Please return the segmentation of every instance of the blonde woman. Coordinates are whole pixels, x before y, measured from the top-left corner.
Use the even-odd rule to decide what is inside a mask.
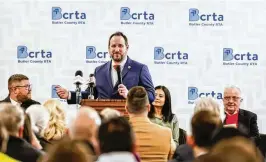
[[[50,116],[49,121],[47,127],[43,130],[42,135],[46,140],[51,141],[57,140],[61,139],[64,135],[66,131],[65,113],[63,109],[63,106],[59,100],[49,99],[43,105],[48,111]]]

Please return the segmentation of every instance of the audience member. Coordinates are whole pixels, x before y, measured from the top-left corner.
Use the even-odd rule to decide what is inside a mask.
[[[110,108],[107,108],[103,109],[100,113],[100,114],[103,118],[104,121],[107,121],[113,118],[121,116],[120,112],[118,110]]]
[[[249,139],[244,137],[238,136],[222,140],[219,142],[214,146],[209,154],[205,156],[202,156],[196,160],[194,161],[197,162],[247,162],[263,162],[263,157],[260,152],[256,147],[254,143]]]
[[[2,102],[6,102],[10,103],[14,105],[20,106],[25,109],[31,105],[34,104],[40,104],[40,103],[31,99],[31,92],[32,88],[28,77],[22,74],[15,74],[11,76],[10,77],[8,80],[8,89],[9,93],[7,97],[4,100],[0,101],[0,103]]]
[[[149,110],[150,106],[147,93],[144,88],[140,86],[137,86],[130,89],[127,96],[126,103],[126,109],[129,115],[129,120],[134,131],[136,136],[136,149],[140,156],[142,162],[164,162],[171,158],[175,150],[176,146],[172,138],[172,134],[170,129],[153,123],[149,120],[148,115]]]
[[[101,121],[101,120],[97,112],[93,109],[89,107],[85,107],[85,106],[80,108],[75,119],[74,120],[69,129],[69,134],[71,139],[73,139],[78,140],[83,142],[92,150],[94,154],[98,155],[99,153],[99,148],[97,140],[97,134],[99,125],[100,127]]]
[[[260,138],[259,131],[257,123],[257,115],[254,113],[243,109],[239,109],[242,101],[241,92],[240,88],[239,88],[235,86],[229,86],[224,89],[223,101],[224,107],[224,111],[226,115],[224,122],[225,125],[233,125],[237,128],[243,130],[245,130],[249,137],[258,145],[259,143]]]
[[[170,91],[164,86],[160,86],[162,85],[155,87],[155,100],[152,102],[150,111],[149,111],[148,115],[151,121],[154,123],[170,128],[172,132],[172,136],[177,146],[178,144],[179,146],[178,138],[179,140],[179,125],[178,120],[175,114],[172,113],[172,108]]]
[[[33,146],[38,149],[42,149],[42,145],[41,147],[40,143],[34,133],[32,129],[31,120],[28,114],[25,114],[24,124],[23,131],[23,139],[25,140]]]
[[[42,133],[42,135],[41,136],[45,138],[47,141],[52,142],[60,140],[65,134],[66,132],[66,126],[65,113],[63,109],[63,107],[60,101],[58,100],[53,99],[49,99],[42,105],[48,110],[49,114],[49,121],[47,126]]]
[[[217,115],[218,116],[220,116],[220,111],[219,104],[213,99],[209,97],[201,97],[196,101],[194,109],[194,114],[195,114],[201,111],[209,111]],[[191,146],[187,144],[183,144],[183,145],[178,146],[173,157],[174,158],[173,162],[182,162],[193,161],[195,157],[194,154],[194,152]]]
[[[137,162],[138,159],[134,156],[135,148],[135,144],[134,133],[129,123],[128,124],[128,120],[123,117],[118,117],[116,118],[112,118],[107,121],[100,126],[98,135],[99,143],[101,154],[99,157],[98,162],[115,162],[122,161],[126,159],[127,162]]]
[[[22,109],[18,106],[15,106],[11,104],[0,104],[0,118],[8,132],[9,136],[6,153],[9,156],[20,161],[31,162],[36,162],[38,158],[42,155],[42,152],[34,147],[23,139],[22,140],[23,133],[24,117],[24,113]]]
[[[43,162],[94,162],[95,160],[95,158],[90,149],[83,143],[79,141],[71,140],[62,140],[57,143],[52,147],[48,149],[47,155],[42,157],[40,161]]]

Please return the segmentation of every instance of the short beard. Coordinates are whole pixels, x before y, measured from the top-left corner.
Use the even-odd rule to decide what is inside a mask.
[[[22,103],[30,99],[29,95],[28,94],[26,95],[22,95],[20,92],[17,96],[17,100]]]
[[[114,60],[116,62],[120,62],[124,59],[124,55],[122,56],[123,55],[119,55],[122,57],[118,58],[113,58],[115,57],[111,56],[112,60]]]

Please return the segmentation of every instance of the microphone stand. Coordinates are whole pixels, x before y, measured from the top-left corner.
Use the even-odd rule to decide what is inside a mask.
[[[79,107],[79,105],[81,101],[81,88],[79,83],[77,83],[76,86],[76,104],[77,110]]]
[[[93,87],[94,83],[89,83],[89,94],[88,99],[94,99],[94,92]]]

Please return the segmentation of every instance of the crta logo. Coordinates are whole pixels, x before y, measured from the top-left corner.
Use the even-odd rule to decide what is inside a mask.
[[[28,51],[27,47],[25,46],[18,46],[17,49],[17,58],[20,59],[29,58],[27,57],[32,58],[51,58],[52,56],[52,52],[48,51],[47,52],[44,50],[43,49],[38,51]]]
[[[84,13],[79,13],[78,11],[72,12],[62,12],[62,9],[59,7],[52,7],[52,20],[59,20],[63,18],[64,19],[86,19],[86,14]]]
[[[121,7],[120,12],[120,20],[130,20],[128,19],[139,20],[143,19],[146,20],[154,20],[154,14],[152,13],[148,13],[145,11],[144,11],[141,13],[130,13],[130,8],[126,7]]]
[[[175,53],[172,53],[168,52],[164,53],[164,48],[162,47],[154,47],[154,60],[161,60],[165,58],[167,59],[180,60],[188,60],[188,54],[186,53],[182,53],[179,51]]]
[[[258,59],[258,55],[256,54],[252,54],[249,52],[242,54],[237,54],[239,53],[235,54],[233,53],[233,49],[231,48],[224,48],[223,51],[223,61],[241,60],[257,61]]]
[[[94,46],[87,46],[86,49],[86,59],[95,59],[96,57],[99,58],[106,58],[108,53],[109,52],[96,52],[96,47]]]
[[[218,99],[222,99],[223,97],[222,98],[222,93],[217,93],[213,91],[209,92],[199,92],[197,87],[188,87],[188,100],[195,100],[200,97],[208,97],[208,96]]]
[[[205,21],[222,21],[224,20],[223,15],[217,15],[216,13],[208,14],[200,14],[198,9],[194,8],[190,8],[192,9],[189,9],[189,21],[200,21],[198,20]]]

